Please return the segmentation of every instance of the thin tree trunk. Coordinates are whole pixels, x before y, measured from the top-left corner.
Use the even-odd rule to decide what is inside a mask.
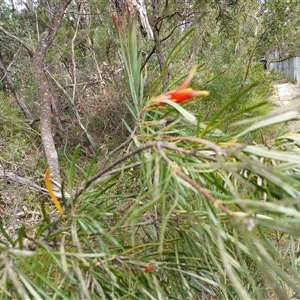
[[[79,113],[76,107],[74,100],[68,93],[61,85],[51,74],[51,73],[47,71],[48,74],[57,86],[64,94],[69,102],[71,109],[72,109],[75,116],[79,125],[86,135],[91,144],[94,149],[96,149],[96,145],[97,146],[93,139],[91,135],[87,130],[81,121],[81,118]]]
[[[41,135],[45,153],[46,159],[52,174],[52,179],[60,184],[61,182],[60,171],[57,152],[56,149],[52,134],[51,125],[51,117],[52,113],[51,109],[52,95],[48,81],[44,71],[44,59],[48,49],[52,43],[55,36],[60,26],[65,10],[71,2],[71,0],[60,0],[57,5],[52,18],[50,25],[42,34],[33,57],[33,71],[35,80],[38,90],[40,101],[40,119]]]
[[[77,84],[77,68],[75,56],[75,41],[77,37],[79,27],[87,25],[87,23],[83,22],[82,13],[85,8],[84,4],[82,2],[82,4],[77,7],[79,7],[78,14],[78,18],[76,24],[75,32],[71,43],[71,49],[72,59],[73,73],[71,76],[73,83],[73,93],[71,103],[72,101],[73,110],[77,119],[78,123],[85,133],[90,143],[95,151],[97,147],[96,143],[91,135],[84,126],[81,121],[81,119],[77,109],[76,110],[76,105],[75,100],[77,94],[77,99],[81,99],[81,94]]]
[[[161,43],[159,35],[159,24],[158,19],[159,19],[158,15],[159,1],[157,0],[152,0],[153,11],[154,17],[154,28],[153,32],[155,47],[157,58],[160,68],[161,71],[165,71],[163,70],[165,63],[165,61],[161,45]],[[169,83],[169,74],[166,69],[164,76],[163,74],[162,85],[163,91],[167,91],[168,89]]]
[[[15,8],[14,1],[12,0],[9,2],[11,3],[11,7],[13,12],[15,11]]]
[[[33,117],[31,113],[28,109],[24,101],[17,91],[15,90],[14,85],[7,69],[3,64],[2,58],[0,54],[0,69],[2,69],[4,74],[3,77],[5,80],[9,88],[13,94],[24,115],[29,122],[31,122],[33,121]]]
[[[57,108],[56,105],[55,101],[53,97],[51,97],[51,106],[54,119],[55,123],[56,123],[56,127],[58,131],[58,133],[62,138],[64,134],[64,129],[62,125],[59,113]]]

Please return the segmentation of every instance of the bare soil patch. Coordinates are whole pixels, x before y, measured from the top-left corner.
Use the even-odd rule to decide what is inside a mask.
[[[293,101],[300,99],[300,85],[299,83],[295,84],[290,82],[283,82],[285,83],[281,83],[275,84],[275,94],[271,97],[271,101],[277,106],[281,106],[286,105]],[[290,122],[288,125],[289,129],[296,132],[300,131],[300,106],[294,109],[298,111],[298,118],[299,120],[294,122]]]

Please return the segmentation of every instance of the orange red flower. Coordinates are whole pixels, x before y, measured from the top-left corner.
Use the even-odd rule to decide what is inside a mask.
[[[196,65],[190,72],[182,84],[175,90],[169,91],[151,99],[151,104],[154,105],[158,105],[160,106],[168,104],[161,101],[166,100],[170,100],[179,104],[180,104],[189,100],[195,97],[206,97],[210,94],[209,93],[208,91],[202,91],[194,90],[191,88],[187,88],[187,87],[191,81],[197,69]]]

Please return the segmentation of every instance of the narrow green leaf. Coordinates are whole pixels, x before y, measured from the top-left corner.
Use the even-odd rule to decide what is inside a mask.
[[[3,226],[1,221],[0,224],[0,231],[7,240],[11,245],[14,245],[14,242]]]
[[[249,295],[241,283],[240,279],[237,275],[229,259],[231,257],[230,256],[226,250],[225,247],[223,240],[220,234],[219,234],[217,238],[217,242],[219,250],[220,255],[222,259],[224,266],[227,272],[231,282],[234,286],[241,300],[242,299],[251,299]]]
[[[266,119],[259,122],[253,124],[249,127],[243,131],[237,134],[234,138],[238,138],[250,132],[261,128],[279,123],[281,123],[292,120],[296,118],[298,114],[296,111],[291,111],[269,118],[265,117]]]
[[[257,82],[250,85],[244,89],[236,96],[226,103],[219,109],[217,111],[210,119],[210,120],[206,127],[201,133],[200,137],[203,137],[213,126],[217,121],[217,120],[222,114],[222,113],[232,105],[241,100],[243,95],[247,93],[253,88],[259,84]]]
[[[69,172],[68,180],[69,186],[69,192],[72,199],[74,183],[75,175],[76,162],[77,162],[80,150],[80,145],[77,145],[74,151]]]
[[[186,110],[181,106],[173,101],[169,99],[165,98],[166,99],[160,99],[159,102],[165,103],[171,106],[177,110],[188,122],[193,124],[197,122],[197,120],[195,116],[191,113]]]
[[[265,148],[258,146],[247,146],[243,148],[243,152],[245,152],[257,155],[261,157],[264,157],[276,160],[288,162],[300,166],[300,162],[299,155],[298,155],[291,153],[275,150]]]
[[[39,270],[33,269],[32,270],[32,265],[26,262],[26,260],[22,260],[22,264],[32,271],[35,275],[41,279],[45,284],[55,292],[63,299],[69,299],[69,298],[57,285],[57,284],[45,277]],[[25,275],[22,271],[22,275],[24,276]],[[33,283],[31,280],[31,285],[33,285]],[[27,279],[28,282],[29,280],[29,278],[25,278]],[[19,268],[18,271],[20,271]],[[41,291],[40,288],[39,290]]]

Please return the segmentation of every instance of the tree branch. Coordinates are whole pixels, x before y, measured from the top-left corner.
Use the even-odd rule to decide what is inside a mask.
[[[29,53],[30,57],[33,57],[34,53],[34,51],[29,45],[19,38],[6,30],[1,26],[0,27],[0,31],[1,31],[7,35],[7,36],[21,44],[27,51]]]
[[[79,99],[81,99],[81,95],[77,84],[77,71],[75,55],[75,41],[77,37],[82,11],[84,5],[82,4],[79,9],[76,23],[75,30],[73,37],[71,41],[71,53],[73,70],[72,79],[73,83],[73,87],[72,100],[71,100],[74,112],[78,122],[80,126],[84,132],[92,147],[95,150],[97,147],[96,143],[91,135],[84,126],[81,121],[81,119],[77,109],[76,108],[75,102],[76,94]]]
[[[216,207],[228,215],[232,215],[232,212],[215,198],[212,196],[208,190],[202,187],[181,171],[180,171],[178,167],[175,167],[174,163],[168,158],[164,150],[163,149],[163,143],[158,141],[156,147],[159,152],[161,156],[172,170],[174,171],[174,173],[194,188],[208,200]]]
[[[28,109],[23,99],[19,94],[15,88],[12,80],[9,74],[8,70],[4,65],[2,59],[1,52],[0,55],[0,70],[1,68],[4,74],[3,78],[4,78],[9,88],[13,94],[24,115],[29,122],[30,122],[34,119],[31,113]]]
[[[0,169],[0,178],[13,182],[15,182],[25,186],[30,189],[42,193],[46,195],[48,195],[48,193],[47,189],[42,187],[38,185],[32,181],[23,177],[19,176],[14,173],[10,172],[7,172],[1,168]],[[55,192],[56,197],[61,198],[62,198],[62,194],[59,192]],[[64,193],[64,196],[66,199],[71,198],[69,197],[71,196],[66,193]]]
[[[153,32],[154,37],[155,49],[157,57],[161,72],[163,70],[165,63],[165,59],[163,53],[159,36],[159,28],[158,26],[160,19],[158,16],[158,4],[157,0],[152,0],[153,12],[155,19],[155,24]],[[163,75],[162,83],[162,87],[163,91],[167,91],[168,90],[169,82],[169,74],[166,69],[166,71]]]
[[[118,159],[105,168],[101,170],[95,175],[87,180],[84,184],[77,192],[75,196],[75,198],[79,197],[86,188],[87,188],[101,177],[106,175],[109,171],[117,165],[124,161],[125,161],[136,154],[141,152],[147,149],[152,148],[156,146],[157,142],[149,142],[135,149],[123,156]]]

